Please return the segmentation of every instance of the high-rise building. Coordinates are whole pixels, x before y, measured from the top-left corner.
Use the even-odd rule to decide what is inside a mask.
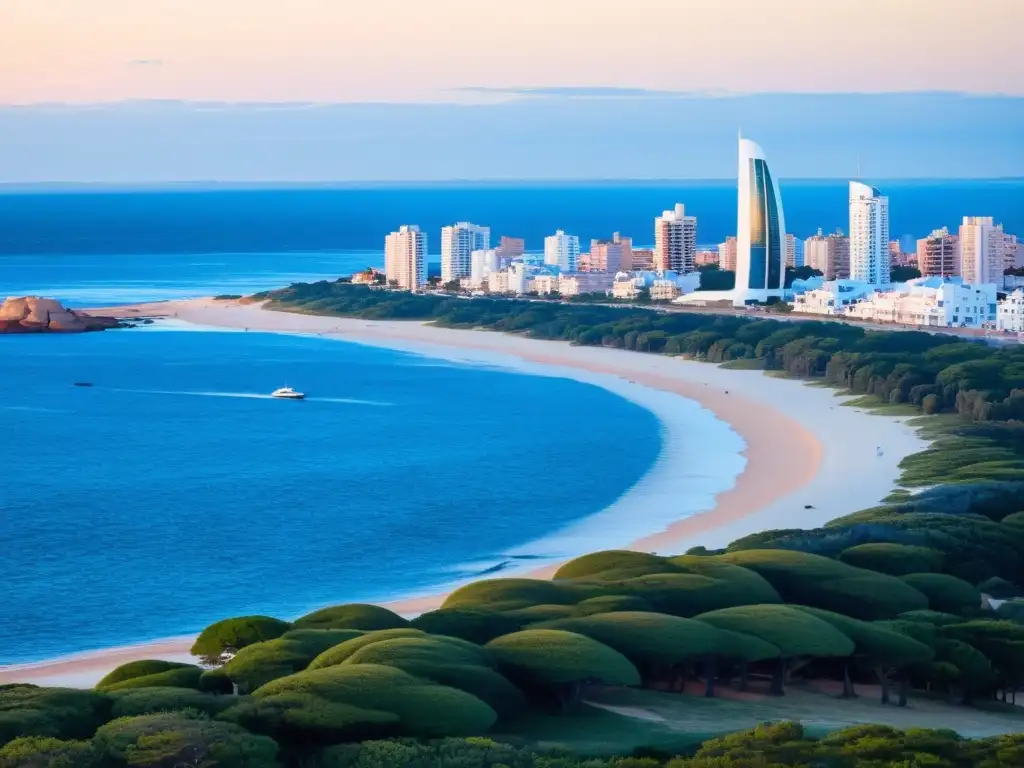
[[[573,273],[577,271],[580,251],[578,235],[567,235],[563,230],[559,230],[553,235],[545,238],[545,247],[544,264],[560,267],[561,271]]]
[[[655,238],[654,261],[655,269],[659,271],[671,270],[683,274],[695,271],[697,217],[685,215],[685,208],[683,204],[676,204],[673,210],[665,211],[662,216],[655,218]]]
[[[890,283],[889,224],[888,198],[881,195],[878,189],[856,181],[850,181],[849,188],[850,255],[850,279],[874,285],[886,285]]]
[[[787,268],[798,268],[804,266],[804,243],[794,235],[787,233],[785,236],[785,263]]]
[[[467,222],[460,222],[452,226],[443,227],[441,233],[441,280],[447,282],[471,275],[472,251],[490,249],[490,229]]]
[[[960,264],[960,273],[966,283],[975,284],[991,283],[1002,284],[1004,268],[1004,251],[1005,239],[1002,225],[994,225],[992,217],[963,217],[959,232]]]
[[[737,238],[734,236],[728,236],[725,241],[718,246],[719,262],[719,268],[722,270],[735,272],[736,268],[737,250]]]
[[[631,269],[623,265],[623,271],[650,271],[654,269],[654,251],[651,249],[633,249],[631,259]]]
[[[611,240],[597,239],[592,240],[590,252],[586,267],[580,266],[580,271],[617,273],[621,270],[630,270],[632,266],[632,242],[630,238],[624,238],[616,232]]]
[[[525,240],[521,238],[515,238],[506,236],[502,236],[497,249],[499,260],[509,260],[520,257],[524,254],[525,248]]]
[[[937,276],[950,277],[959,275],[958,237],[949,233],[948,228],[934,230],[928,237],[917,240],[917,254],[918,268],[923,276]]]
[[[803,256],[804,265],[823,273],[826,280],[848,279],[850,275],[850,239],[840,230],[825,237],[819,227],[818,233],[804,241]]]
[[[385,271],[387,280],[406,290],[415,291],[426,284],[427,236],[415,225],[402,225],[399,230],[388,235],[385,242]]]
[[[785,226],[781,196],[769,169],[763,150],[753,141],[740,138],[739,143],[738,213],[736,281],[733,304],[744,304],[750,301],[765,301],[770,297],[781,297],[785,280],[784,259]]]
[[[474,250],[471,255],[471,266],[470,285],[474,288],[478,288],[488,281],[488,277],[491,273],[499,270],[499,265],[500,261],[496,249],[488,249],[484,250]]]

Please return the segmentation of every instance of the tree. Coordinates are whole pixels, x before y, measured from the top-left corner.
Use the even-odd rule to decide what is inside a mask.
[[[840,560],[850,565],[895,576],[902,576],[913,573],[940,572],[946,557],[942,551],[930,548],[887,542],[876,542],[857,545],[842,551],[839,556]]]
[[[392,611],[382,607],[368,604],[347,604],[321,609],[300,618],[293,623],[296,629],[353,629],[369,631],[407,627],[409,622]]]
[[[982,604],[981,593],[970,583],[950,575],[938,573],[912,573],[902,577],[902,580],[927,596],[930,608],[935,611],[957,614],[980,609]]]
[[[100,768],[99,756],[91,743],[84,741],[68,741],[47,737],[22,737],[11,741],[0,748],[0,768]]]
[[[244,648],[218,671],[236,685],[241,692],[250,692],[271,681],[306,669],[315,659],[332,648],[349,640],[364,636],[360,630],[348,629],[328,629],[308,630],[292,631],[279,638],[248,646]]]
[[[385,640],[408,637],[418,638],[427,635],[422,630],[406,627],[407,628],[390,629],[364,633],[358,636],[339,643],[323,651],[312,660],[308,667],[311,670],[340,665],[364,647]]]
[[[233,653],[251,644],[280,637],[292,627],[289,623],[268,616],[243,616],[219,621],[209,626],[201,632],[191,648],[192,655],[202,657],[205,663],[212,664],[221,663],[224,653]]]
[[[0,744],[22,737],[48,737],[71,740],[86,739],[92,736],[96,729],[109,718],[110,700],[102,694],[93,691],[62,688],[49,688],[26,684],[0,685]]]
[[[476,609],[467,609],[451,608],[425,612],[411,621],[411,627],[429,634],[456,637],[482,645],[496,637],[522,629],[522,622],[514,618],[496,612]]]
[[[910,266],[896,265],[890,268],[890,281],[893,283],[903,283],[915,279],[920,278],[922,274],[919,269]]]
[[[135,716],[163,712],[189,710],[206,714],[212,717],[220,713],[234,702],[233,698],[183,688],[165,687],[144,687],[119,691],[108,694],[113,702],[111,713],[114,718]]]
[[[188,664],[158,660],[139,660],[122,665],[110,672],[96,684],[96,689],[105,692],[155,686],[198,689],[203,670],[197,666]]]

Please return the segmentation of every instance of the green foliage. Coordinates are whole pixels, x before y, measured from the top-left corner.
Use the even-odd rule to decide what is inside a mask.
[[[718,656],[752,661],[777,657],[781,653],[777,647],[756,637],[722,630],[701,622],[674,616],[647,612],[620,612],[552,622],[543,628],[562,630],[586,636],[615,649],[636,664],[653,662],[671,664],[706,656]]]
[[[219,768],[277,768],[281,765],[277,759],[278,747],[274,741],[263,736],[254,735],[233,724],[206,719],[186,712],[175,712],[120,718],[102,726],[96,733],[94,744],[103,757],[117,765],[142,766],[215,766]]]
[[[777,646],[784,657],[809,656],[822,657],[851,655],[855,649],[854,642],[831,624],[797,607],[782,605],[754,605],[723,609],[699,615],[694,619],[717,628],[754,636]]]
[[[367,631],[383,630],[407,627],[409,622],[388,609],[373,605],[361,604],[348,604],[321,609],[300,618],[293,625],[298,629],[353,629]]]
[[[58,688],[39,687],[28,684],[0,685],[0,744],[22,737],[51,737],[61,739],[85,739],[91,737],[95,730],[109,718],[110,701],[102,695],[92,691]]]
[[[130,663],[118,668],[97,684],[96,689],[105,692],[109,692],[152,687],[169,687],[198,690],[201,686],[200,681],[204,671],[199,666],[183,664],[174,664],[162,670],[147,674],[142,670],[157,668],[149,665],[172,664],[171,662],[143,661]],[[109,683],[108,678],[122,676]],[[125,671],[126,667],[133,668]],[[142,665],[137,668],[133,665]]]
[[[925,663],[935,657],[932,648],[928,645],[884,626],[858,620],[832,612],[804,606],[794,606],[831,625],[853,641],[855,645],[855,654],[866,659],[869,663],[900,667],[912,664]]]
[[[629,594],[643,599],[659,612],[686,617],[690,617],[720,608],[750,604],[751,599],[756,599],[747,586],[736,582],[721,580],[700,575],[684,573],[671,573],[636,577],[623,582],[620,587]]]
[[[189,664],[159,660],[139,660],[124,664],[114,669],[99,681],[96,686],[96,690],[102,690],[124,682],[152,677],[182,670],[192,671],[199,668]]]
[[[931,608],[936,611],[956,614],[971,610],[981,609],[981,592],[969,583],[953,576],[936,573],[914,573],[901,577],[905,582],[927,596]]]
[[[100,768],[99,756],[91,743],[84,741],[66,741],[49,737],[22,737],[9,742],[0,749],[0,768]]]
[[[941,572],[946,556],[943,552],[931,548],[887,542],[878,542],[858,545],[845,550],[839,554],[839,559],[850,565],[895,576],[902,576],[914,573]]]
[[[538,629],[516,632],[496,639],[487,644],[501,668],[540,684],[564,684],[592,681],[623,685],[638,685],[640,680],[637,670],[625,656],[609,647],[588,637],[570,632],[550,629]]]
[[[307,630],[289,632],[277,639],[250,645],[238,652],[222,669],[223,674],[245,692],[250,692],[270,681],[306,669],[319,655],[340,644],[364,636],[359,630]]]
[[[666,558],[651,554],[624,550],[613,550],[588,554],[569,561],[561,566],[552,577],[556,580],[575,579],[592,579],[617,581],[648,574],[670,573],[678,570]]]
[[[250,726],[273,731],[287,738],[308,738],[337,743],[359,733],[364,738],[373,734],[430,737],[479,734],[489,729],[496,719],[496,713],[484,702],[466,692],[418,678],[391,666],[367,664],[345,664],[300,673],[273,681],[255,692],[252,701],[235,714],[239,721]]]
[[[286,622],[271,617],[261,616],[247,616],[226,619],[216,622],[202,631],[191,648],[191,653],[196,656],[215,658],[227,651],[237,651],[249,645],[279,637],[290,629],[290,625]]]
[[[521,629],[522,622],[514,618],[496,612],[483,610],[450,608],[432,611],[422,614],[411,621],[411,627],[430,634],[456,637],[479,644],[484,644],[494,638]]]
[[[652,605],[641,597],[622,595],[606,595],[583,600],[575,606],[574,614],[581,617],[614,612],[634,612],[655,611]]]
[[[218,696],[203,692],[181,688],[167,687],[145,687],[114,692],[109,694],[113,702],[111,715],[116,718],[164,712],[188,710],[204,713],[211,716],[218,714],[236,700],[229,697]]]
[[[408,637],[415,638],[426,636],[422,630],[409,628],[392,629],[366,633],[338,644],[326,650],[312,660],[308,667],[311,670],[334,666],[342,663],[365,646],[385,640]]]
[[[447,597],[442,607],[446,609],[455,608],[470,608],[504,612],[544,605],[573,605],[585,599],[605,594],[606,590],[600,586],[548,581],[538,579],[509,578],[481,580],[461,587]]]

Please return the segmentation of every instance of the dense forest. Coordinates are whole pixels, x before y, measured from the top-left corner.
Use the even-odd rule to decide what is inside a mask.
[[[570,718],[597,691],[616,689],[715,699],[725,691],[779,697],[815,682],[830,681],[841,698],[872,696],[883,722],[887,711],[938,698],[952,707],[1009,706],[1024,683],[1024,439],[1024,359],[1019,348],[996,348],[923,333],[871,333],[855,327],[545,302],[473,300],[413,295],[323,283],[294,286],[271,295],[277,307],[368,318],[406,318],[720,362],[742,360],[865,395],[880,407],[915,407],[932,445],[904,461],[901,489],[878,506],[831,522],[821,529],[767,531],[741,539],[718,551],[699,547],[674,557],[620,550],[590,554],[565,563],[550,580],[495,578],[470,583],[449,595],[442,607],[409,620],[379,606],[356,604],[332,606],[291,621],[261,615],[227,618],[204,629],[192,648],[196,664],[143,660],[120,666],[89,691],[19,685],[0,686],[0,766],[80,766],[374,768],[427,766],[576,768],[738,768],[750,766],[853,768],[1024,766],[1024,735],[967,741],[950,732],[859,726],[812,738],[791,722],[713,738],[681,756],[648,749],[601,757],[554,752],[531,743],[524,723],[531,717]]]

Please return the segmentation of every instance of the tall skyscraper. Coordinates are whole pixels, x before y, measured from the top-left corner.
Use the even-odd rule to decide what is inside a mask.
[[[725,241],[718,246],[719,264],[719,268],[722,270],[735,272],[736,268],[737,252],[737,238],[734,236],[728,236]]]
[[[697,217],[685,215],[685,208],[683,204],[676,204],[673,210],[665,211],[662,216],[655,218],[655,252],[654,261],[655,269],[659,271],[671,270],[683,274],[695,271]]]
[[[917,241],[917,252],[918,268],[923,276],[940,276],[949,277],[959,275],[959,256],[958,237],[949,233],[946,227],[938,230],[934,230],[930,235]]]
[[[588,271],[599,272],[617,273],[621,270],[630,270],[632,266],[632,243],[631,238],[623,238],[617,231],[611,240],[595,239],[591,241],[590,256],[588,262]]]
[[[752,301],[765,301],[770,297],[781,297],[785,280],[784,261],[785,226],[781,195],[770,173],[763,151],[755,142],[740,138],[739,143],[738,213],[736,284],[734,292],[734,304],[743,304]]]
[[[545,238],[545,251],[544,262],[549,265],[559,267],[561,271],[573,273],[577,271],[580,251],[578,235],[567,235],[563,230],[559,230],[553,235]]]
[[[817,234],[804,241],[803,256],[804,265],[821,272],[827,280],[848,279],[850,274],[850,239],[840,230],[827,236],[823,235],[820,227]]]
[[[1004,233],[1001,225],[994,225],[992,217],[963,217],[959,232],[960,264],[960,272],[965,282],[970,284],[993,283],[1002,286],[1004,267]]]
[[[850,253],[850,279],[875,285],[887,285],[890,281],[889,226],[888,198],[881,195],[878,189],[856,181],[850,181],[849,188]]]
[[[427,236],[415,225],[402,225],[399,230],[388,235],[385,242],[385,269],[386,277],[389,282],[394,281],[398,287],[413,291],[417,290],[426,284]]]
[[[454,225],[442,228],[441,237],[441,277],[443,282],[447,282],[471,275],[472,251],[490,249],[490,229],[467,222],[460,222]]]

